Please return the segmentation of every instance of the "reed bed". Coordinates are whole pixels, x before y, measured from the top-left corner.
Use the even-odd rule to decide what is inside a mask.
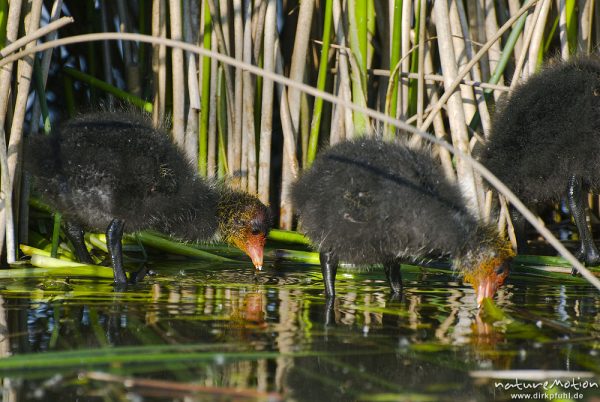
[[[311,0],[279,2],[275,0],[140,1],[135,4],[122,1],[0,1],[0,54],[6,58],[0,72],[0,117],[5,135],[0,137],[0,164],[3,197],[0,201],[0,240],[3,256],[9,264],[20,259],[18,244],[29,242],[29,180],[21,169],[21,148],[25,130],[29,136],[48,131],[55,121],[101,104],[129,103],[152,114],[156,125],[168,121],[174,143],[179,145],[203,176],[227,181],[234,186],[256,194],[273,209],[278,227],[288,231],[296,228],[288,185],[311,163],[322,147],[357,136],[381,136],[390,140],[404,137],[415,144],[423,139],[415,132],[432,130],[438,140],[450,143],[462,155],[469,155],[488,135],[495,102],[516,84],[537,70],[545,59],[592,52],[600,40],[600,11],[591,0],[473,1],[439,1]],[[257,75],[216,57],[156,42],[151,45],[129,39],[79,42],[21,57],[17,62],[7,62],[17,49],[31,48],[38,43],[90,32],[138,33],[181,41],[210,50],[326,92],[339,101],[332,104],[298,86],[285,86],[268,75]],[[454,156],[444,146],[435,148],[448,178],[457,181],[476,213],[484,219],[496,219],[500,228],[511,227],[505,201],[486,189],[478,168],[466,158]],[[364,108],[386,114],[390,120],[375,117]],[[58,254],[59,236],[55,235],[52,256]]]

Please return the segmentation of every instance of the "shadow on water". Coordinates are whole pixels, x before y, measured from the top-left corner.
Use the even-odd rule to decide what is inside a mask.
[[[496,303],[508,315],[492,320],[477,315],[474,292],[449,274],[404,268],[404,295],[399,301],[390,299],[384,277],[379,270],[340,272],[336,286],[339,296],[329,308],[324,300],[320,273],[317,267],[287,264],[270,267],[256,275],[244,265],[228,266],[173,262],[153,265],[158,274],[124,293],[113,292],[110,282],[84,280],[0,281],[2,303],[0,351],[6,357],[0,360],[5,400],[100,400],[124,398],[138,400],[294,400],[303,401],[388,400],[509,400],[516,392],[533,394],[541,389],[519,391],[514,387],[504,391],[515,379],[497,380],[473,377],[472,372],[484,370],[566,370],[588,373],[590,383],[600,384],[600,297],[591,287],[514,279],[499,292]],[[599,398],[598,388],[580,390],[586,398]],[[554,392],[576,392],[563,386],[546,392]]]

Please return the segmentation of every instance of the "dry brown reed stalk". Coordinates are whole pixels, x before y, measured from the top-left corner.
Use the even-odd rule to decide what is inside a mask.
[[[519,54],[512,78],[511,83],[511,88],[518,84],[522,79],[526,79],[529,75],[529,71],[526,67],[526,64],[529,54],[528,50],[533,36],[534,30],[533,28],[534,24],[532,22],[526,26],[525,32],[522,39],[523,47],[521,53]],[[537,21],[539,15],[541,11],[541,3],[538,3],[533,13],[528,16],[528,20]]]
[[[537,70],[539,66],[538,57],[542,44],[544,31],[550,8],[551,0],[543,0],[540,7],[540,12],[534,26],[532,39],[529,48],[529,75],[534,74]]]
[[[7,153],[5,139],[5,133],[4,129],[0,127],[0,137],[3,137],[0,141],[0,188],[2,193],[2,197],[0,200],[1,218],[0,223],[2,226],[0,230],[1,232],[2,248],[4,245],[4,239],[6,234],[6,248],[7,262],[12,263],[16,260],[15,252],[14,229],[12,191],[12,183],[9,176],[8,171]]]
[[[453,166],[451,154],[446,150],[442,148],[439,148],[438,153],[446,178],[453,182],[456,182],[456,173]],[[435,134],[438,139],[447,141],[448,137],[446,131],[441,110],[434,114],[433,125]],[[429,44],[426,44],[427,51],[425,53],[425,66],[424,64],[425,73],[430,73],[434,71],[433,68],[432,53],[429,48]],[[437,86],[431,85],[430,93],[428,97],[431,103],[436,104],[439,99],[437,91]]]
[[[293,80],[300,82],[304,82],[305,71],[307,64],[307,55],[310,38],[310,28],[312,21],[312,17],[314,13],[315,1],[313,0],[301,1],[299,11],[291,63],[289,77]],[[289,88],[287,92],[289,106],[294,133],[298,132],[299,128],[300,92],[294,88]]]
[[[233,99],[234,106],[232,118],[233,122],[232,140],[232,157],[227,159],[232,170],[231,169],[232,177],[236,180],[232,183],[239,183],[240,188],[243,188],[244,178],[245,173],[242,169],[242,124],[243,104],[244,96],[243,92],[242,69],[234,69],[233,88],[234,88]],[[233,15],[233,56],[238,60],[243,60],[243,41],[244,37],[242,0],[233,0],[233,7],[230,15]],[[228,14],[221,17],[228,18]]]
[[[163,45],[159,46],[153,46],[152,61],[154,80],[153,121],[155,126],[160,125],[165,120],[166,104],[166,47]],[[152,36],[157,37],[166,38],[166,5],[165,0],[153,0],[152,11]]]
[[[589,54],[591,50],[591,44],[592,30],[593,10],[595,7],[595,0],[585,0],[579,2],[579,20],[578,41],[578,46],[579,50],[587,54]]]
[[[209,108],[207,157],[207,176],[212,178],[217,176],[217,148],[218,144],[217,137],[217,76],[218,62],[215,58],[211,58],[211,71],[209,95]],[[216,32],[212,29],[211,34],[211,42],[212,50],[216,52],[217,48]]]
[[[287,90],[283,85],[277,85],[277,91],[279,98],[279,108],[283,134],[284,138],[282,161],[282,172],[280,200],[279,210],[280,228],[288,230],[292,228],[293,220],[293,212],[292,208],[291,195],[289,191],[291,184],[297,177],[299,171],[298,162],[296,156],[296,137],[289,105]],[[283,75],[283,62],[278,37],[276,37],[275,44],[276,53],[275,60],[275,72],[280,75]]]
[[[6,117],[8,106],[11,100],[9,95],[11,87],[11,79],[13,64],[11,63],[4,66],[0,72],[0,122],[3,127],[6,122]],[[7,43],[12,43],[16,41],[20,22],[20,16],[22,4],[20,0],[10,1],[8,16],[6,37]]]
[[[469,39],[471,35],[469,31],[464,9],[459,2],[450,2],[450,10],[449,19],[453,37],[452,43],[454,48],[456,60],[457,68],[462,70],[469,59],[473,57],[472,43]],[[477,114],[479,114],[480,119],[484,136],[489,132],[491,123],[490,116],[482,90],[479,94],[479,99],[477,99],[474,87],[462,85],[460,86],[465,122],[464,126],[468,131],[468,123],[474,119]],[[486,206],[491,205],[491,197],[489,203],[486,200],[483,183],[479,175],[474,174],[474,184],[475,194],[479,208],[480,217],[487,221],[489,219],[490,209]],[[464,78],[469,80],[474,77],[481,79],[478,67],[476,63]],[[472,135],[469,146],[472,149],[476,141],[477,137]],[[462,167],[457,163],[457,172]]]
[[[15,247],[14,242],[14,231],[11,226],[13,226],[12,189],[12,185],[8,171],[6,138],[4,130],[5,125],[11,121],[7,117],[8,107],[12,100],[10,95],[13,64],[8,62],[0,71],[0,161],[2,172],[2,197],[0,200],[0,251],[4,247],[5,235],[7,235],[7,254],[12,254]],[[9,7],[6,38],[8,43],[16,41],[20,22],[20,17],[22,4],[20,0],[10,2]]]
[[[231,50],[232,50],[230,29],[229,16],[234,15],[229,9],[229,0],[218,0],[219,8],[219,14],[218,12],[219,19],[212,22],[217,26],[221,27],[223,35],[224,41],[223,45],[227,52],[227,54],[231,55]],[[208,3],[210,7],[212,0]]]
[[[185,57],[187,84],[186,89],[187,89],[189,104],[185,126],[184,145],[184,151],[191,163],[196,165],[198,160],[199,112],[200,113],[200,83],[198,72],[196,55],[190,52],[186,52]],[[199,44],[196,40],[197,36],[197,27],[192,22],[192,20],[198,20],[200,16],[198,8],[193,9],[190,0],[183,0],[183,34],[185,42]]]
[[[260,123],[258,177],[258,195],[261,201],[269,204],[271,162],[271,150],[273,127],[274,82],[268,78],[264,78],[262,84],[262,99]],[[268,72],[274,72],[275,68],[275,59],[277,51],[275,46],[276,36],[276,0],[268,0],[265,18],[264,40],[263,53],[263,68]]]
[[[448,10],[449,10],[449,25],[451,30],[452,38],[451,42],[453,47],[456,67],[457,71],[463,69],[468,60],[467,41],[463,39],[468,36],[468,32],[463,32],[456,2],[450,2]],[[462,99],[463,111],[464,111],[465,123],[471,121],[476,112],[476,103],[472,87],[461,85],[459,87]],[[471,81],[472,76],[472,72],[468,71],[464,78]],[[438,43],[440,42],[440,38],[438,38]]]
[[[172,72],[171,76],[172,82],[172,134],[175,144],[184,150],[185,144],[185,86],[184,59],[182,50],[173,48],[171,50],[172,66],[171,64]],[[181,0],[169,0],[170,31],[170,37],[175,40],[182,40],[183,36],[183,32]]]
[[[18,227],[17,231],[18,235],[19,243],[28,244],[29,220],[29,211],[30,179],[29,175],[23,175],[22,191],[19,204]],[[56,39],[58,35],[57,30],[63,26],[74,21],[72,17],[63,17],[59,19],[62,8],[62,0],[55,0],[50,13],[50,20],[48,24],[35,32],[36,36],[42,31],[47,37],[48,40]],[[32,135],[38,132],[38,124],[35,124],[40,120],[41,108],[37,91],[35,95],[31,113],[29,134]],[[40,65],[40,73],[43,83],[45,89],[48,76],[53,49],[49,49],[43,53]]]
[[[485,17],[484,22],[485,32],[485,36],[488,40],[493,37],[499,29],[497,19],[495,4],[496,2],[492,0],[479,0],[484,2],[482,3]],[[496,71],[501,54],[500,42],[494,41],[491,45],[487,54],[489,63],[489,70],[492,72]],[[499,83],[503,83],[502,79]]]
[[[540,0],[532,0],[520,8],[510,19],[506,21],[504,25],[490,38],[488,40],[465,66],[457,75],[451,85],[445,87],[445,91],[437,103],[433,106],[432,110],[420,128],[423,131],[427,130],[435,115],[445,104],[448,99],[454,92],[466,74],[486,53],[492,45],[495,42],[507,31],[511,28],[514,23],[519,19],[521,15],[527,12],[531,6],[535,5]]]
[[[416,108],[417,118],[416,122],[417,126],[421,126],[423,122],[423,111],[425,98],[424,76],[425,51],[428,49],[425,47],[426,29],[426,25],[427,1],[421,1],[419,13],[420,17],[419,20],[418,55],[418,70],[417,93],[417,103]]]
[[[558,0],[558,4],[559,22],[558,28],[560,44],[561,58],[564,60],[568,60],[569,56],[569,51],[568,42],[567,35],[568,37],[567,28],[567,21],[566,0]]]
[[[345,31],[340,0],[333,0],[333,18],[334,28],[338,41],[339,49],[337,53],[338,72],[337,76],[338,84],[338,93],[340,98],[346,101],[351,101],[351,89],[349,69],[348,54],[349,49],[346,46],[347,41],[345,35]],[[330,135],[330,143],[333,144],[344,139],[351,139],[354,135],[354,129],[352,112],[341,106],[336,106],[332,126],[332,131]]]
[[[30,85],[33,75],[33,70],[34,56],[32,55],[19,60],[17,70],[17,90],[15,101],[7,153],[8,185],[16,191],[16,199],[13,203],[14,207],[18,205],[20,185],[17,186],[13,183],[20,183],[20,179],[21,171],[19,163],[19,157],[22,146],[23,134],[23,128]],[[39,27],[42,6],[43,4],[42,0],[33,0],[29,6],[24,21],[27,35],[36,31]],[[7,251],[6,256],[8,264],[16,262],[16,252],[14,224],[12,217],[16,215],[13,206],[12,214],[9,212],[6,216],[6,241]],[[36,42],[29,42],[25,48],[30,48],[34,46]]]
[[[491,119],[489,110],[485,98],[484,86],[473,85],[473,92],[476,99],[477,110],[479,114],[484,135],[488,135],[491,125]],[[467,59],[471,59],[475,53],[472,39],[473,35],[469,27],[466,11],[462,2],[457,2],[457,10],[461,27],[465,35],[465,50]],[[479,82],[483,81],[483,78],[479,62],[472,67],[471,73],[474,82]],[[495,89],[505,87],[501,85],[497,85]]]
[[[291,165],[297,165],[296,156],[296,142],[299,130],[300,104],[300,92],[294,88],[289,88],[279,93],[284,97],[287,91],[287,99],[281,99],[280,105],[287,109],[282,115],[282,123],[289,116],[289,123],[284,130],[287,134],[284,139],[284,146],[287,151],[283,155],[282,177],[281,182],[282,189],[280,200],[280,229],[291,229],[293,222],[293,211],[291,195],[287,189],[296,178],[298,171]],[[303,83],[307,64],[307,55],[310,36],[310,31],[315,4],[314,0],[301,1],[299,11],[289,76],[293,80]],[[283,62],[281,68],[277,68],[277,73],[283,73]]]
[[[445,88],[449,87],[458,74],[450,26],[449,12],[447,2],[443,1],[435,2],[433,9],[438,40],[438,48],[440,60],[445,81]],[[455,92],[449,98],[447,104],[452,142],[455,148],[459,149],[462,153],[470,153],[469,140],[463,106],[463,101],[460,92]],[[457,170],[458,182],[463,194],[468,201],[469,205],[476,216],[480,216],[482,212],[481,199],[481,190],[477,184],[475,176],[471,166],[463,161],[457,161]]]
[[[260,0],[255,3],[252,18],[252,38],[254,38],[253,49],[253,60],[258,61],[261,53],[263,49],[263,43],[267,8],[268,4],[268,0]]]
[[[217,42],[219,51],[223,54],[230,55],[229,29],[229,25],[227,21],[227,1],[220,1],[220,10],[217,10],[215,0],[208,0],[208,4],[210,11],[212,22],[212,28],[216,35]],[[235,109],[233,104],[234,94],[234,79],[229,66],[223,66],[223,70],[225,78],[227,112],[227,159],[230,169],[234,169],[233,163],[234,155],[234,131],[233,118]]]
[[[409,52],[411,48],[410,40],[411,30],[411,25],[413,6],[412,1],[403,1],[402,6],[402,19],[401,26],[402,24],[401,45],[401,58],[402,62],[401,67],[401,71],[410,71],[410,63]],[[398,108],[396,112],[396,116],[403,120],[407,118],[408,106],[409,102],[408,95],[409,88],[408,84],[408,80],[400,80],[401,84],[401,89],[399,96]],[[394,67],[395,66],[391,66],[390,69]]]
[[[72,17],[65,17],[59,18],[62,6],[62,0],[56,0],[53,4],[50,17],[50,23],[36,31],[37,32],[44,30],[44,35],[48,35],[47,39],[52,40],[58,37],[57,30],[63,26],[74,21]],[[41,64],[41,70],[44,88],[46,84],[52,55],[52,48],[43,53]],[[36,99],[33,104],[33,107],[31,121],[35,122],[39,121],[41,110],[40,105],[37,99],[38,94],[36,93]],[[30,133],[37,132],[38,126],[35,124],[31,124],[30,129]]]
[[[256,146],[254,117],[255,87],[255,78],[248,72],[243,70],[242,77],[243,102],[242,129],[242,171],[248,172],[242,176],[242,188],[254,194],[257,192],[257,173]],[[253,64],[253,45],[251,32],[252,24],[252,1],[246,1],[244,13],[243,54],[243,61],[249,64]]]

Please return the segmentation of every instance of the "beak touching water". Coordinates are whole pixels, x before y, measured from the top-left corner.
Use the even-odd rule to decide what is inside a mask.
[[[257,234],[252,234],[248,235],[246,239],[239,246],[239,248],[246,252],[247,255],[251,258],[252,262],[257,270],[262,270],[263,262],[264,247],[266,240],[266,236],[262,233]]]
[[[477,295],[477,304],[480,308],[484,298],[488,297],[493,298],[498,288],[503,284],[509,273],[509,264],[505,261],[496,269],[483,275],[473,284]]]
[[[488,297],[493,298],[495,294],[498,287],[494,280],[486,278],[480,282],[476,290],[477,300],[477,304],[480,308],[484,298]]]

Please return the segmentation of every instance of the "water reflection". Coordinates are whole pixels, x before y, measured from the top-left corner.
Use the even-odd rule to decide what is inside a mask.
[[[258,275],[242,267],[226,268],[200,264],[164,265],[154,268],[162,273],[125,292],[113,292],[108,282],[78,280],[19,283],[1,282],[0,349],[3,356],[39,353],[49,356],[61,351],[81,351],[88,354],[101,347],[97,364],[80,363],[16,367],[3,372],[6,400],[61,400],[132,397],[189,397],[201,400],[232,397],[231,392],[259,392],[232,398],[312,400],[422,399],[427,398],[454,400],[459,397],[480,400],[509,398],[488,382],[469,379],[469,370],[541,368],[559,370],[598,370],[597,354],[600,334],[600,297],[586,286],[512,282],[499,293],[498,303],[511,319],[488,321],[477,315],[474,293],[448,274],[413,271],[404,275],[405,287],[402,298],[391,299],[382,275],[377,271],[346,273],[337,280],[338,297],[332,304],[324,301],[320,275],[316,267],[278,266]],[[123,377],[156,381],[135,387],[135,381],[123,382]],[[105,356],[116,352],[123,360],[115,363]]]

